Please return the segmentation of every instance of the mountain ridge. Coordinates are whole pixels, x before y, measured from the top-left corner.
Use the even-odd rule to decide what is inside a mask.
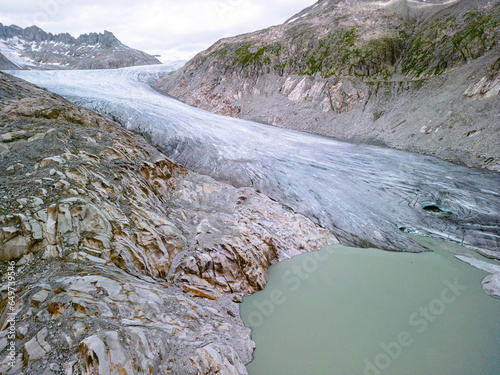
[[[193,58],[180,70],[159,80],[155,88],[191,105],[228,116],[238,117],[350,141],[381,144],[410,151],[428,154],[470,166],[499,170],[500,149],[494,140],[500,137],[499,121],[500,63],[500,1],[480,0],[472,4],[466,1],[414,1],[322,0],[295,15],[283,24],[251,33],[223,39]]]
[[[161,64],[159,60],[143,52],[129,47],[120,42],[113,33],[106,30],[102,33],[96,33],[82,34],[76,38],[67,33],[54,34],[48,33],[36,26],[32,26],[24,28],[15,25],[7,26],[0,23],[0,52],[5,58],[0,60],[0,69],[102,69],[117,68],[140,65]],[[9,62],[4,61],[6,58]]]

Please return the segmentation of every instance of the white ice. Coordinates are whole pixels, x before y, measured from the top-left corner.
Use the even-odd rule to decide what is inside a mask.
[[[173,70],[168,64],[150,66],[110,70],[74,71],[17,71],[12,74],[51,90],[77,103],[103,114],[111,116],[129,129],[144,134],[170,157],[191,169],[238,186],[251,186],[338,234],[345,244],[401,250],[419,250],[419,246],[409,239],[399,230],[401,226],[457,240],[465,245],[500,251],[500,194],[500,176],[495,173],[465,168],[431,157],[378,147],[345,143],[326,138],[242,120],[219,116],[193,108],[151,89],[147,82]],[[452,206],[456,213],[450,216],[423,210],[421,206],[422,201]]]

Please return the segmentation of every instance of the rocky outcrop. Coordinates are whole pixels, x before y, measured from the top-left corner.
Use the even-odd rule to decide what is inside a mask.
[[[500,299],[500,266],[467,256],[461,255],[456,255],[456,257],[462,261],[467,263],[478,269],[491,273],[483,279],[481,283],[484,291],[489,295]]]
[[[167,158],[143,139],[108,119],[76,106],[50,92],[4,74],[0,74],[0,196],[0,267],[3,281],[0,296],[0,372],[4,374],[193,374],[246,374],[245,364],[250,362],[254,345],[239,316],[238,303],[242,297],[262,289],[267,281],[267,268],[275,262],[338,241],[332,234],[250,188],[237,188],[191,172]]]
[[[500,170],[500,149],[495,141],[500,137],[499,117],[500,113],[499,79],[500,5],[499,1],[419,1],[321,0],[280,25],[252,33],[221,40],[191,60],[180,70],[159,80],[155,88],[200,108],[222,114],[333,137],[343,140],[381,144],[405,150],[433,155],[469,166]]]
[[[3,54],[0,53],[0,69],[3,70],[14,70],[19,69],[19,67],[6,58]]]
[[[107,69],[141,65],[160,64],[159,60],[141,51],[133,49],[121,43],[111,32],[83,34],[76,38],[67,33],[57,34],[47,33],[35,25],[24,29],[14,25],[8,26],[0,24],[0,51],[6,55],[2,60],[0,56],[0,69]]]

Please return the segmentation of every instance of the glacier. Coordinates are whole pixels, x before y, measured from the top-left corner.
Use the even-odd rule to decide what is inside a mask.
[[[353,144],[258,123],[215,115],[189,106],[175,99],[156,92],[149,84],[154,80],[176,68],[167,64],[111,70],[74,71],[9,71],[9,73],[57,93],[71,101],[114,119],[128,129],[142,134],[171,158],[195,171],[235,185],[252,187],[335,233],[345,245],[400,251],[422,251],[426,249],[405,235],[404,231],[448,239],[469,247],[500,251],[500,176],[494,172],[467,168],[432,157],[371,145]]]

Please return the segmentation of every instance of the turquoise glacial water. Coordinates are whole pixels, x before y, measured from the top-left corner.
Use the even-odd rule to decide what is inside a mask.
[[[485,294],[480,283],[487,274],[455,258],[452,253],[470,253],[467,249],[438,240],[412,237],[435,252],[417,254],[388,252],[380,250],[351,248],[339,245],[326,247],[317,253],[305,254],[277,264],[269,269],[269,282],[264,290],[245,298],[241,306],[241,315],[246,325],[252,328],[252,336],[256,344],[254,360],[246,366],[250,375],[382,375],[500,375],[500,301]]]

